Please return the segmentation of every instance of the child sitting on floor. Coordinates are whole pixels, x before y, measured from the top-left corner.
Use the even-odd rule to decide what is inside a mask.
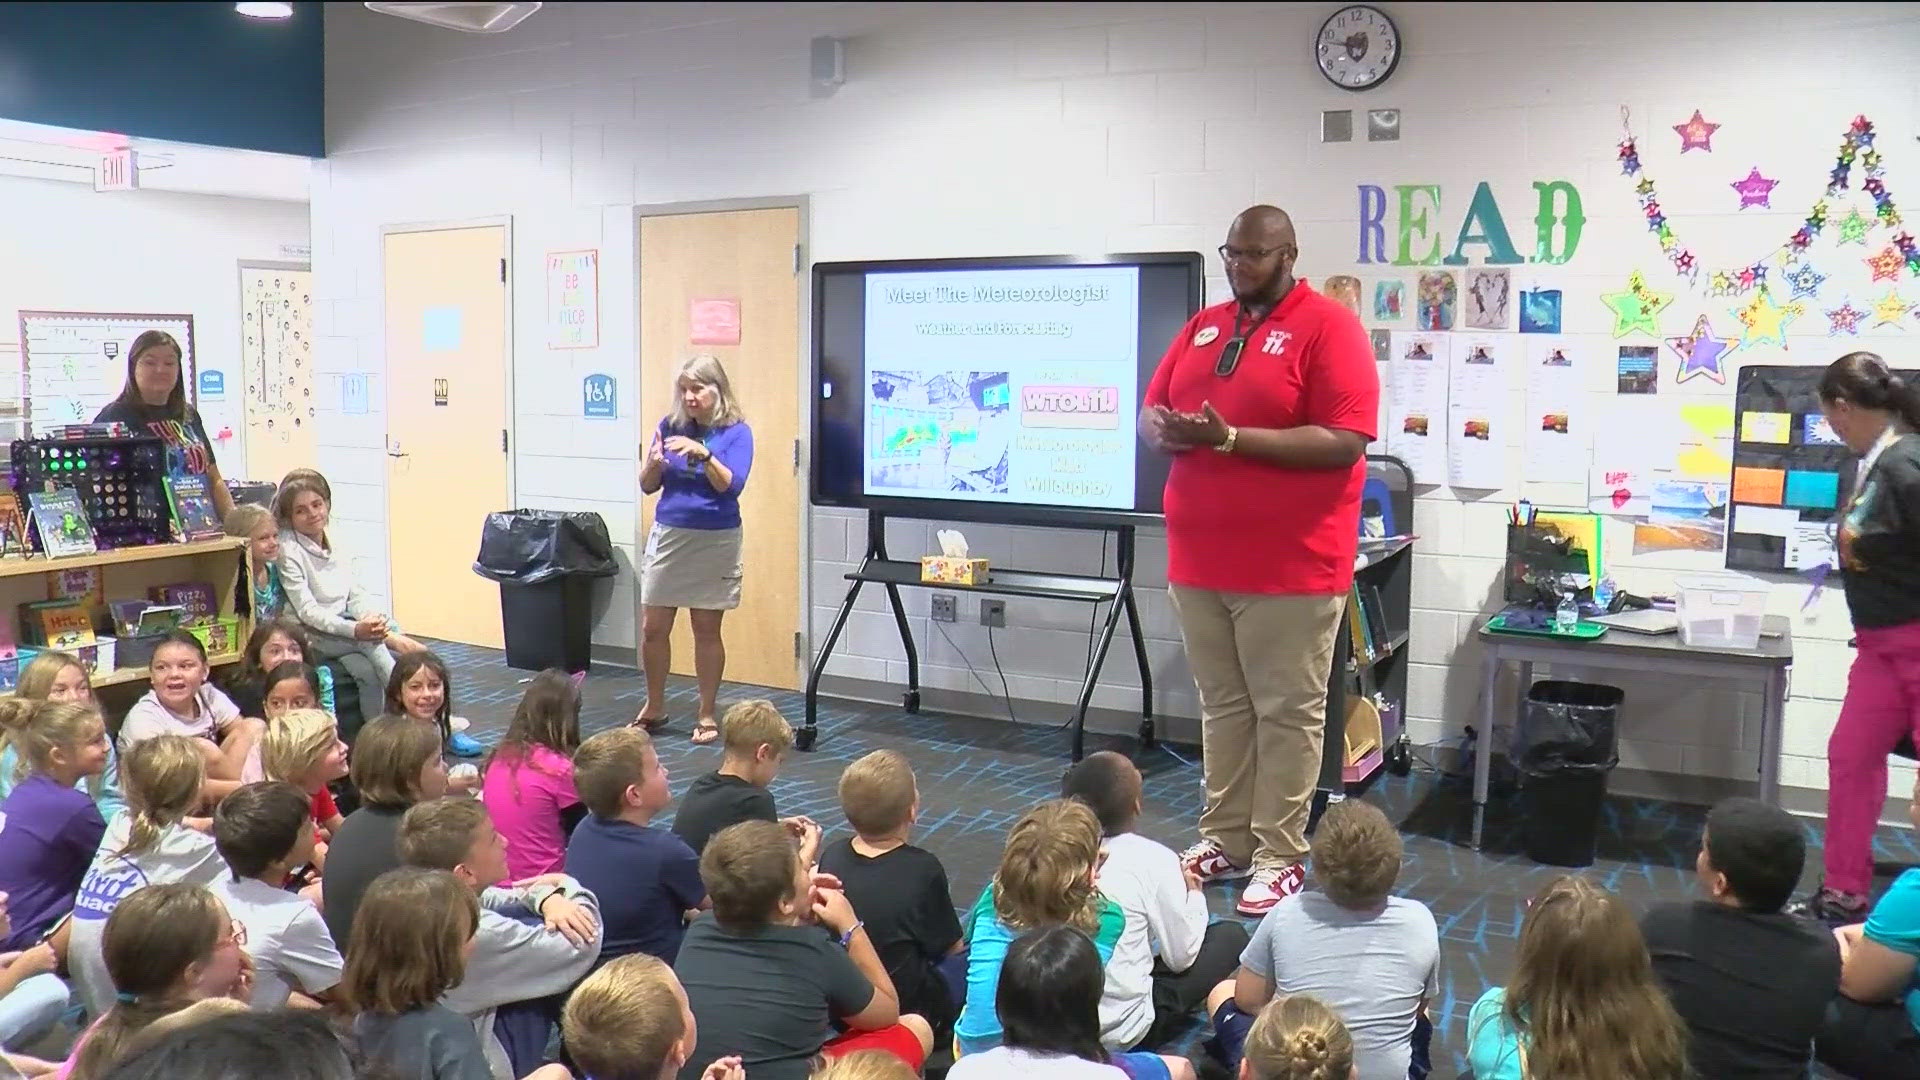
[[[253,969],[250,1005],[256,1009],[275,1009],[287,1004],[316,1008],[340,981],[343,961],[316,906],[285,887],[293,871],[314,861],[315,831],[309,794],[288,782],[265,782],[245,786],[223,800],[216,811],[213,827],[220,854],[230,873],[212,887],[241,931]]]
[[[886,1050],[919,1069],[932,1045],[932,1031],[922,1017],[900,1014],[892,985],[856,913],[840,890],[818,887],[787,829],[773,822],[749,821],[725,828],[711,840],[701,858],[701,875],[713,903],[712,917],[700,917],[687,929],[675,966],[701,1030],[701,1044],[682,1068],[682,1076],[697,1076],[716,1058],[737,1054],[750,1064],[752,1080],[806,1080],[815,1054],[835,1056],[869,1048]],[[847,1032],[834,1036],[836,1022]]]
[[[121,751],[127,753],[142,740],[163,734],[176,734],[195,739],[206,759],[207,775],[202,794],[208,808],[243,783],[260,778],[257,743],[264,730],[263,720],[244,717],[226,694],[207,684],[208,669],[206,649],[197,637],[183,630],[170,631],[153,651],[150,668],[152,688],[131,707],[118,733]]]
[[[722,718],[723,758],[718,770],[695,779],[683,797],[672,828],[694,851],[701,852],[710,838],[725,828],[744,821],[779,821],[769,787],[794,742],[793,730],[771,702],[763,699],[741,702],[730,707]],[[817,855],[819,830],[809,819],[794,817],[782,822],[801,839],[803,853],[810,864]]]
[[[1431,1027],[1425,1012],[1438,989],[1438,926],[1424,903],[1392,894],[1402,862],[1402,841],[1396,829],[1377,807],[1356,798],[1329,806],[1311,840],[1311,870],[1316,889],[1282,899],[1264,916],[1243,955],[1233,982],[1215,993],[1210,1002],[1217,1037],[1214,1051],[1230,1067],[1238,1064],[1241,1047],[1257,1013],[1275,996],[1311,994],[1343,1016],[1354,1041],[1360,1080],[1418,1080],[1428,1074]]]
[[[266,718],[264,698],[270,689],[270,676],[280,665],[291,662],[307,663],[309,650],[304,627],[290,618],[283,617],[259,622],[245,645],[238,675],[227,684],[230,698],[243,715]],[[336,700],[331,670],[315,667],[316,706],[336,714]]]
[[[1819,1062],[1847,1076],[1868,1080],[1906,1080],[1920,1074],[1920,868],[1904,870],[1873,906],[1865,923],[1838,928],[1833,932],[1841,955],[1840,992],[1833,1000],[1815,1045]],[[1920,775],[1916,778],[1908,815],[1920,829]]]
[[[348,775],[347,746],[339,739],[333,717],[317,709],[300,707],[273,719],[262,744],[262,761],[267,778],[289,782],[311,798],[311,814],[319,832],[318,840],[325,844],[344,824],[328,785]],[[313,861],[316,868],[324,867],[325,848],[315,850]]]
[[[569,1058],[592,1080],[674,1080],[697,1046],[696,1025],[684,990],[670,967],[657,957],[636,953],[612,961],[584,981],[570,996],[563,1012],[563,1041]],[[745,1080],[739,1056],[716,1059],[700,1075],[700,1080]]]
[[[422,803],[407,811],[396,839],[401,859],[407,866],[451,871],[478,896],[482,910],[464,978],[441,997],[442,1003],[472,1020],[498,1080],[514,1075],[508,1047],[496,1036],[494,1016],[504,1006],[546,998],[566,992],[588,972],[599,956],[597,898],[566,875],[547,875],[519,888],[505,889],[494,885],[507,877],[504,842],[495,829],[483,804],[469,798],[453,797]],[[546,1045],[544,1036],[529,1053],[540,1054]],[[522,1071],[530,1071],[536,1062],[522,1060]]]
[[[1255,1019],[1245,1041],[1245,1053],[1237,1080],[1347,1080],[1359,1077],[1354,1041],[1340,1017],[1326,1005],[1309,995],[1289,995],[1269,1002]]]
[[[398,659],[385,691],[385,704],[388,715],[403,715],[420,722],[434,724],[448,752],[460,757],[478,757],[485,751],[480,743],[465,732],[467,721],[453,715],[451,679],[447,665],[429,650],[405,655]],[[462,793],[478,786],[476,781],[456,785],[455,790]]]
[[[572,776],[590,814],[574,830],[566,852],[565,871],[600,898],[604,927],[600,964],[634,953],[647,953],[671,964],[676,958],[683,938],[687,913],[710,905],[699,871],[699,858],[677,835],[650,822],[671,800],[666,774],[648,735],[639,728],[623,727],[601,732],[586,740],[574,754]]]
[[[123,900],[145,886],[175,882],[211,886],[225,871],[212,837],[187,825],[184,820],[198,804],[204,777],[204,757],[191,739],[175,735],[161,735],[138,744],[126,758],[129,807],[110,822],[80,888],[68,934],[66,959],[79,999],[93,1017],[102,1016],[113,1004],[115,991],[105,962],[102,941],[107,921]]]
[[[1232,973],[1249,938],[1242,924],[1232,921],[1211,922],[1200,880],[1184,870],[1175,851],[1134,831],[1143,801],[1143,778],[1132,762],[1118,753],[1103,751],[1088,756],[1068,770],[1061,794],[1090,806],[1101,824],[1103,861],[1095,879],[1102,895],[1121,905],[1127,923],[1106,966],[1107,983],[1101,1006],[1103,1037],[1110,1046],[1155,1048],[1169,1040],[1205,1002],[1210,991]]]
[[[19,951],[34,945],[71,912],[78,889],[106,827],[93,800],[75,785],[104,771],[108,742],[104,723],[96,707],[76,702],[39,702],[12,697],[0,700],[0,736],[17,749],[30,771],[0,803],[0,891],[8,895],[13,930],[0,945],[0,951]]]
[[[85,704],[95,704],[90,675],[77,657],[65,652],[45,650],[38,653],[21,668],[14,696],[22,699],[38,701],[75,701]],[[95,802],[103,819],[110,822],[124,806],[119,773],[119,754],[110,739],[106,767],[99,775],[87,778],[79,784]],[[0,746],[0,799],[4,799],[16,783],[27,775],[27,770],[13,745]]]
[[[482,912],[472,890],[450,872],[403,867],[384,874],[368,888],[353,928],[341,988],[346,1002],[357,1014],[353,1027],[365,1056],[398,1080],[488,1080],[505,1075],[492,1068],[481,1036],[469,1019],[441,1002],[465,977]],[[558,1066],[547,1066],[530,1073],[527,1080],[568,1080],[570,1073]]]
[[[902,1011],[923,1015],[939,1034],[951,1026],[963,994],[965,965],[960,924],[953,905],[945,870],[937,856],[908,842],[920,807],[915,776],[905,756],[891,750],[877,750],[862,757],[843,770],[837,787],[842,808],[856,836],[827,845],[821,853],[820,871],[837,876],[850,903],[860,912],[867,931],[896,990]]]
[[[0,1046],[9,1051],[33,1044],[55,1028],[67,1010],[70,998],[68,987],[56,974],[61,960],[52,942],[42,941],[8,959],[0,968]],[[51,1064],[9,1053],[0,1053],[0,1077],[6,1076],[9,1064],[36,1076],[52,1070]],[[0,935],[10,934],[11,930],[5,894],[0,894]]]
[[[581,704],[577,679],[563,671],[548,668],[532,678],[502,739],[482,767],[481,797],[500,833],[506,839],[509,876],[516,880],[559,871],[564,863],[567,839],[585,812],[575,785],[571,756],[580,745],[579,715]]]
[[[401,865],[396,839],[404,813],[419,802],[441,798],[448,789],[447,768],[437,730],[401,716],[380,717],[363,730],[350,762],[350,777],[363,805],[345,818],[329,847],[328,869],[322,880],[322,909],[336,947],[345,948],[361,895],[376,877]]]

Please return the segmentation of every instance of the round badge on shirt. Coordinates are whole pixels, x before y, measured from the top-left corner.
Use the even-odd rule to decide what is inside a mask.
[[[1192,343],[1193,347],[1202,347],[1212,342],[1218,337],[1219,331],[1217,327],[1209,326],[1201,329],[1193,336]]]

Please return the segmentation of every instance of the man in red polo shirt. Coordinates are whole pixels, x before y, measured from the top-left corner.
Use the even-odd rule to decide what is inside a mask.
[[[1185,868],[1205,881],[1252,876],[1237,905],[1241,914],[1260,915],[1304,886],[1307,820],[1322,758],[1327,682],[1355,563],[1365,447],[1375,436],[1379,387],[1368,337],[1353,313],[1292,276],[1298,252],[1292,221],[1275,206],[1255,206],[1236,217],[1220,250],[1234,299],[1200,311],[1172,342],[1145,394],[1139,429],[1149,444],[1174,456],[1165,491],[1170,590],[1202,704],[1205,807],[1198,826],[1202,838],[1181,856]]]

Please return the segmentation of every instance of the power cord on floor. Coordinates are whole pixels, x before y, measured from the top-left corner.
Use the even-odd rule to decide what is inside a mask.
[[[990,653],[995,670],[1002,684],[1003,699],[1006,705],[1010,721],[1017,722],[1010,692],[1008,681],[997,655],[996,639],[994,633],[995,627],[989,626],[987,630],[987,637]]]
[[[943,623],[934,620],[931,624],[959,657],[973,679],[989,697],[994,696],[994,692],[966,653],[947,632]],[[1011,722],[1018,723],[1010,695],[1005,689],[1007,683],[1003,672],[999,672],[1003,687],[1003,699]],[[988,627],[988,636],[990,651],[994,651],[994,664],[996,671],[1000,671],[1000,666],[994,646],[991,626]]]

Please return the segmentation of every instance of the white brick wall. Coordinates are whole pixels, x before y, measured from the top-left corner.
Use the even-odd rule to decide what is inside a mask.
[[[1441,183],[1436,229],[1448,251],[1475,182],[1491,181],[1518,248],[1532,253],[1532,180],[1568,179],[1579,188],[1589,220],[1576,260],[1563,268],[1515,268],[1515,286],[1565,289],[1568,329],[1612,355],[1600,292],[1617,289],[1631,268],[1662,269],[1613,154],[1627,104],[1671,215],[1708,262],[1736,263],[1787,232],[1823,182],[1839,131],[1860,111],[1876,119],[1891,186],[1903,201],[1920,198],[1920,158],[1911,142],[1920,108],[1920,18],[1896,4],[1643,7],[1630,18],[1617,6],[1399,5],[1408,55],[1386,88],[1360,97],[1328,87],[1311,66],[1308,42],[1326,6],[1232,4],[674,5],[552,4],[511,35],[453,35],[339,5],[328,24],[330,156],[315,178],[313,212],[323,370],[381,370],[379,228],[390,223],[514,216],[519,502],[601,510],[619,540],[631,537],[634,448],[632,204],[803,194],[810,198],[811,257],[817,260],[1038,252],[1215,248],[1231,215],[1255,199],[1287,206],[1299,224],[1304,274],[1413,278],[1410,268],[1354,267],[1356,184]],[[1493,597],[1503,504],[1522,494],[1560,504],[1584,492],[1540,485],[1466,497],[1434,488],[1419,500],[1411,713],[1417,738],[1441,739],[1471,715],[1480,690],[1471,630]],[[1721,687],[1633,684],[1625,762],[1651,770],[1746,778],[1756,767],[1755,699]],[[1836,596],[1798,616],[1804,588],[1778,586],[1772,610],[1795,614],[1800,653],[1782,763],[1787,784],[1824,786],[1823,744],[1845,681],[1847,617]],[[1016,699],[1071,701],[1086,651],[1085,608],[1014,600],[998,652]],[[538,265],[544,250],[601,248],[603,347],[578,354],[545,351]],[[1164,541],[1141,538],[1142,605],[1162,713],[1193,715],[1196,705],[1164,594]],[[928,621],[926,594],[907,591],[926,686],[979,691],[962,655],[998,690],[970,602],[945,641]],[[811,632],[822,635],[865,535],[853,514],[812,512]],[[322,465],[338,483],[365,484],[369,535],[383,527],[379,422],[331,416]],[[832,673],[875,680],[904,677],[891,617],[873,591],[850,622]],[[968,534],[987,555],[1034,567],[1091,571],[1099,555],[1082,537],[976,525]],[[1318,144],[1321,108],[1401,108],[1403,142],[1359,143]],[[1628,529],[1614,529],[1609,560],[1629,588],[1648,593],[1718,558],[1632,555]],[[817,98],[806,83],[806,45],[817,34],[848,38],[846,86]],[[618,424],[579,421],[571,386],[593,369],[621,377]],[[1731,213],[1725,185],[1754,165],[1782,180],[1776,212]],[[1698,108],[1720,124],[1712,153],[1677,163],[1669,128]],[[631,579],[623,576],[595,640],[631,644]],[[1117,648],[1096,702],[1130,709],[1131,657]],[[1786,358],[1811,364],[1837,352],[1812,311]],[[1684,295],[1668,313],[1671,327],[1704,310],[1731,325],[1720,304]],[[925,550],[929,528],[903,524],[889,542],[900,555]],[[1899,358],[1918,326],[1874,343]],[[1610,369],[1594,371],[1594,405],[1612,398]],[[1684,393],[1730,393],[1695,382]]]

